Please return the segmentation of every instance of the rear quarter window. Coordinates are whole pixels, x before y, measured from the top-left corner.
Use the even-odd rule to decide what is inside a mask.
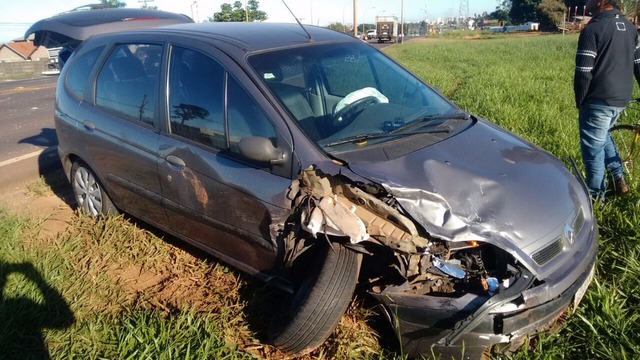
[[[68,90],[80,98],[83,96],[83,93],[86,82],[93,67],[104,48],[105,47],[101,46],[82,54],[77,60],[70,64],[66,79],[66,86]]]
[[[103,66],[97,79],[96,90],[96,104],[113,111],[130,119],[153,125],[156,96],[160,67],[158,54],[162,52],[162,45],[136,44],[124,44],[116,47],[111,53]]]

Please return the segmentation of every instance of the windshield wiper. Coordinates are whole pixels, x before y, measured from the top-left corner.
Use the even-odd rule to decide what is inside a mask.
[[[441,126],[417,131],[399,133],[392,132],[388,133],[380,133],[380,132],[364,134],[360,134],[351,136],[323,145],[323,147],[330,147],[347,143],[361,143],[364,145],[368,140],[372,139],[376,139],[409,135],[431,133],[447,133],[452,131],[451,126]]]
[[[440,119],[447,119],[445,120],[454,119],[467,120],[470,118],[470,114],[463,112],[456,112],[458,113],[434,114],[420,117],[390,132],[389,134],[394,134],[400,132],[405,129],[412,127],[418,124],[433,120]]]

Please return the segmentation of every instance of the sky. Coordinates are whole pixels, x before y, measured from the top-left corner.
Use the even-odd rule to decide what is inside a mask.
[[[400,19],[403,13],[405,22],[421,21],[427,18],[431,20],[457,16],[460,11],[460,1],[468,4],[468,15],[479,14],[485,11],[493,12],[500,1],[496,0],[357,0],[357,23],[373,23],[376,15],[385,16],[395,15]],[[101,2],[96,0],[0,0],[0,43],[21,37],[31,24],[41,19],[84,5]],[[290,8],[303,23],[324,26],[336,22],[347,24],[353,24],[353,0],[285,0]],[[147,0],[148,5],[157,6],[159,10],[181,13],[191,16],[197,22],[204,21],[218,11],[223,3],[233,4],[235,0]],[[281,22],[295,22],[295,18],[287,11],[281,0],[259,0],[259,9],[267,13],[268,21]],[[127,7],[138,8],[145,4],[145,0],[120,0],[127,3]]]

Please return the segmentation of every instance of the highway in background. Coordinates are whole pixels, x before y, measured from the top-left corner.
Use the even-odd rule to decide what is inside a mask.
[[[0,87],[0,163],[46,149],[57,145],[54,122],[54,101],[57,76],[41,77],[31,79],[2,81]]]
[[[57,138],[55,133],[54,114],[55,89],[58,76],[30,78],[29,79],[0,81],[0,188],[7,188],[17,186],[36,179],[40,176],[44,176],[61,168],[56,150]]]

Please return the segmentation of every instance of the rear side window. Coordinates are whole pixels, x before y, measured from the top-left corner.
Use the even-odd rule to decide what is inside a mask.
[[[162,45],[136,44],[118,45],[111,53],[102,68],[98,77],[96,87],[96,104],[111,110],[130,119],[153,125],[154,121],[154,113],[160,66],[159,65],[159,55],[162,51]]]
[[[89,74],[98,57],[102,52],[105,47],[101,46],[82,54],[69,68],[66,79],[67,88],[74,94],[79,97],[82,97],[85,84],[89,76]]]

